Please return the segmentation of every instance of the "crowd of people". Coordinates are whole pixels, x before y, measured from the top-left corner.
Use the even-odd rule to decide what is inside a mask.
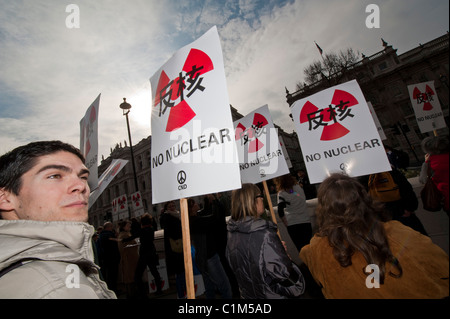
[[[203,276],[206,298],[283,299],[312,297],[327,298],[449,298],[449,256],[432,242],[415,212],[419,202],[409,183],[400,170],[391,149],[385,148],[392,167],[391,171],[358,178],[336,173],[325,179],[317,190],[310,184],[304,171],[279,177],[270,181],[277,198],[276,206],[279,219],[285,227],[302,263],[298,264],[289,256],[286,244],[278,231],[280,226],[270,216],[263,188],[253,184],[246,184],[231,192],[231,198],[224,194],[211,194],[188,199],[188,211],[194,272]],[[95,232],[87,222],[89,188],[87,181],[89,173],[79,150],[70,145],[57,141],[29,143],[0,157],[0,298],[116,298],[121,292],[118,283],[124,283],[127,298],[148,298],[148,286],[145,282],[147,266],[154,279],[157,295],[162,293],[162,277],[158,270],[159,256],[154,243],[157,223],[150,214],[116,223],[107,222]],[[158,221],[164,231],[164,257],[168,276],[174,276],[178,298],[186,298],[186,291],[181,214],[174,201],[165,204]],[[448,138],[434,137],[424,140],[425,163],[433,169],[433,180],[445,195],[444,210],[448,213]],[[318,229],[314,232],[305,201],[316,194],[318,203],[315,213]],[[68,282],[67,267],[74,265],[79,269],[80,277]],[[383,185],[386,196],[376,191],[376,185]]]

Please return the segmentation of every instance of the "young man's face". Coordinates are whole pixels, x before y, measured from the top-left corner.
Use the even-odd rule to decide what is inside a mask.
[[[43,156],[37,159],[36,165],[21,177],[22,185],[18,195],[9,194],[11,210],[5,219],[18,219],[44,221],[79,221],[86,222],[88,218],[88,202],[90,190],[87,182],[89,174],[88,169],[76,155],[65,151],[61,151],[56,153]]]

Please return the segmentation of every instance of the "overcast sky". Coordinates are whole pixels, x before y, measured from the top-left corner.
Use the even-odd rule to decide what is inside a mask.
[[[244,115],[267,103],[274,122],[290,133],[294,129],[285,95],[285,87],[293,93],[297,82],[303,81],[303,68],[321,58],[313,41],[320,45],[324,52],[338,52],[349,47],[368,56],[382,50],[381,37],[401,53],[447,33],[449,27],[449,1],[445,0],[237,0],[208,0],[204,1],[156,0],[98,1],[76,0],[0,0],[0,155],[19,145],[38,140],[59,139],[79,146],[79,122],[94,99],[101,93],[99,121],[99,158],[108,156],[115,144],[128,139],[125,119],[119,106],[124,96],[131,105],[130,122],[133,144],[150,135],[150,77],[180,48],[192,42],[213,26],[217,26],[222,46],[230,103]],[[366,28],[366,7],[371,3],[377,4],[380,11],[380,28]],[[71,2],[79,6],[80,28],[67,28],[66,19],[73,11],[66,12],[66,8]]]

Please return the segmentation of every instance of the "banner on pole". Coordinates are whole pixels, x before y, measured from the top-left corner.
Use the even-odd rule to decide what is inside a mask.
[[[302,151],[305,163],[311,183],[320,183],[332,173],[339,172],[344,173],[354,177],[391,170],[390,165],[379,134],[362,92],[357,82],[353,80],[324,90],[306,98],[296,101],[292,107],[292,114]]]
[[[277,131],[274,126],[269,111],[268,106],[264,105],[240,119],[234,122],[236,145],[239,157],[241,178],[242,183],[252,183],[254,184],[283,175],[288,174],[289,170],[284,155],[278,136]]]
[[[102,174],[99,179],[98,188],[91,190],[89,201],[89,209],[93,204],[98,198],[106,188],[113,179],[122,169],[128,162],[128,160],[117,159],[113,159],[111,163],[107,169]]]
[[[98,184],[98,126],[99,104],[101,93],[98,96],[86,111],[85,116],[81,119],[80,124],[80,149],[85,158],[85,166],[89,169],[90,173],[88,183],[91,189],[97,188]]]
[[[216,27],[214,27],[197,40],[179,50],[150,78],[153,102],[151,116],[152,137],[151,154],[152,182],[152,200],[154,204],[166,201],[235,189],[241,187],[232,120],[220,42]]]
[[[425,133],[446,127],[444,117],[434,85],[434,81],[431,81],[410,85],[408,87],[409,94],[419,128],[421,133]]]

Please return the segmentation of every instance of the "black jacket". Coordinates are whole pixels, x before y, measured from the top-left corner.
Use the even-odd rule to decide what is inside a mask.
[[[299,269],[289,258],[276,232],[276,225],[269,221],[248,217],[242,221],[235,221],[231,218],[228,225],[228,240],[226,252],[226,256],[238,282],[242,299],[280,299],[299,296],[304,292],[305,286],[304,279]]]

